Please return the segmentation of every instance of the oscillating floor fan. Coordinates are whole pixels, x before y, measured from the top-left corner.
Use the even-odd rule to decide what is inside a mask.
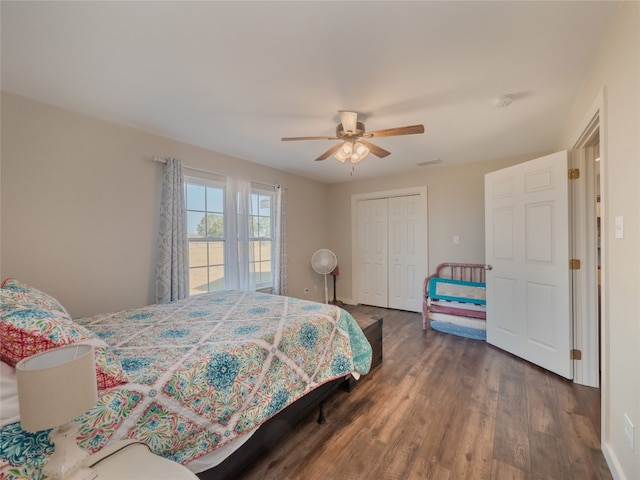
[[[331,250],[325,249],[320,249],[313,254],[311,261],[312,268],[318,273],[324,275],[325,304],[329,304],[328,299],[327,276],[329,274],[337,267],[337,257]]]

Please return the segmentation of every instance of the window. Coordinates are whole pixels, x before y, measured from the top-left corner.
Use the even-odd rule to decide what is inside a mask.
[[[274,203],[275,195],[273,191],[268,191],[252,189],[251,202],[251,220],[250,239],[253,256],[251,272],[254,276],[254,280],[257,288],[263,288],[272,286],[273,282],[272,262],[273,254],[273,226],[274,216],[272,215]]]
[[[225,243],[228,239],[224,227],[225,205],[225,184],[220,181],[185,176],[185,193],[187,216],[190,295],[225,289]],[[257,288],[264,288],[272,286],[273,280],[272,264],[273,252],[273,217],[275,193],[272,191],[253,188],[251,196],[250,237],[250,245],[253,255],[250,267]]]

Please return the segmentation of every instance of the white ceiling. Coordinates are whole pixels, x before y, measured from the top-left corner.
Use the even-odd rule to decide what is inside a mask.
[[[1,84],[3,90],[330,183],[421,169],[415,163],[438,159],[447,165],[542,151],[553,148],[618,5],[618,1],[448,2],[305,2],[17,2],[1,1]],[[382,160],[369,154],[350,177],[350,167],[332,158],[317,163],[313,159],[333,145],[332,141],[280,142],[282,136],[334,136],[340,109],[357,111],[368,131],[424,123],[426,134],[375,139],[375,143],[393,153]],[[512,106],[495,109],[493,99],[502,94],[514,95]],[[150,157],[168,152],[149,152]]]

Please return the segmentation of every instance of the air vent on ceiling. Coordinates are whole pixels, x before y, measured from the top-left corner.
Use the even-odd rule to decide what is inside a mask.
[[[434,159],[436,160],[432,160],[420,162],[415,165],[419,166],[428,166],[438,164],[442,162],[442,160],[440,159]]]

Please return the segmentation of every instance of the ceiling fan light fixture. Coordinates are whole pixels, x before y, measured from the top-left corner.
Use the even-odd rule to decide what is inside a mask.
[[[350,157],[350,150],[349,153],[345,153],[345,152],[342,147],[336,152],[334,156],[336,159],[343,163]]]
[[[340,118],[344,132],[352,134],[356,132],[357,126],[357,112],[343,111],[339,111]]]
[[[356,142],[354,146],[354,152],[358,154],[361,158],[363,158],[369,153],[369,149],[363,144],[359,142]]]

